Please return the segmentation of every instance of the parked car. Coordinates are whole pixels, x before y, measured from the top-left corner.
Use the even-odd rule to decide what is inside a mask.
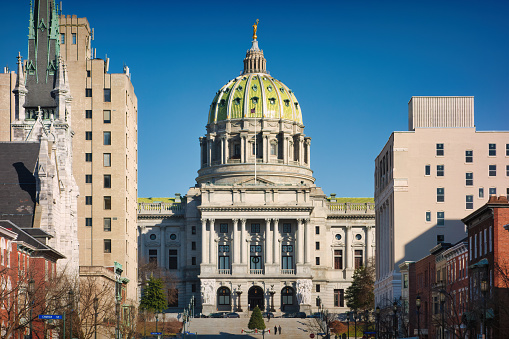
[[[218,312],[216,313],[211,313],[209,316],[209,318],[225,318],[227,313],[225,312]]]
[[[306,313],[304,312],[297,312],[295,316],[295,318],[306,318]]]
[[[201,313],[199,317],[200,318],[209,318],[209,316],[205,314]]]
[[[240,318],[240,315],[238,313],[234,312],[231,312],[226,314],[226,318]]]
[[[274,314],[271,312],[263,312],[262,314],[263,318],[269,318],[270,315],[270,318],[274,318]]]
[[[286,313],[282,315],[282,318],[295,318],[295,313]]]
[[[315,312],[315,313],[308,315],[307,314],[307,318],[321,318],[321,313],[319,312]]]

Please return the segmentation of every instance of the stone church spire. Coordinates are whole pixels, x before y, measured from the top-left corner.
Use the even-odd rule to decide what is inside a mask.
[[[257,36],[256,33],[259,20],[257,19],[256,23],[253,26],[253,37],[252,44],[251,48],[247,51],[246,56],[244,60],[244,69],[243,74],[254,73],[268,73],[266,70],[266,60],[263,55],[263,50],[260,50],[258,46]]]
[[[28,90],[26,101],[26,107],[55,107],[55,102],[51,96],[51,92],[54,86],[55,74],[57,72],[59,51],[60,47],[59,19],[57,13],[57,8],[54,0],[36,0],[30,3],[30,11],[28,43],[28,55],[26,67],[26,86]]]

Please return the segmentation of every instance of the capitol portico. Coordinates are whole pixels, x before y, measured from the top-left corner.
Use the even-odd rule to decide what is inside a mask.
[[[139,198],[138,215],[140,262],[156,262],[175,276],[178,299],[169,309],[178,310],[188,305],[191,296],[195,296],[202,313],[229,311],[246,312],[257,305],[264,309],[279,312],[316,311],[320,299],[325,308],[337,313],[346,311],[345,292],[351,282],[354,269],[365,264],[374,256],[374,199],[364,198],[338,198],[333,194],[328,196],[316,185],[310,165],[311,138],[305,135],[300,106],[292,90],[267,72],[263,51],[259,49],[257,38],[253,36],[252,47],[247,51],[242,74],[226,83],[216,94],[209,109],[206,135],[200,138],[201,162],[196,184],[182,198],[179,194],[170,198]]]

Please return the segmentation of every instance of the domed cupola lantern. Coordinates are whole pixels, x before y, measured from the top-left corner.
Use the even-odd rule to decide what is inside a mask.
[[[210,106],[206,136],[200,138],[201,154],[201,168],[198,172],[197,183],[226,184],[252,183],[312,185],[315,181],[310,168],[310,144],[311,138],[304,135],[301,108],[292,90],[280,81],[270,76],[266,69],[266,59],[258,46],[257,31],[259,19],[253,26],[253,38],[251,48],[247,51],[242,74],[224,85],[216,94]]]

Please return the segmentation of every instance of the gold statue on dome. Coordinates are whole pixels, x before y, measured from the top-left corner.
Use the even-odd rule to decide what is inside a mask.
[[[259,21],[259,19],[257,19],[255,24],[253,26],[253,40],[256,40],[257,38],[256,31],[257,33],[257,28]]]

